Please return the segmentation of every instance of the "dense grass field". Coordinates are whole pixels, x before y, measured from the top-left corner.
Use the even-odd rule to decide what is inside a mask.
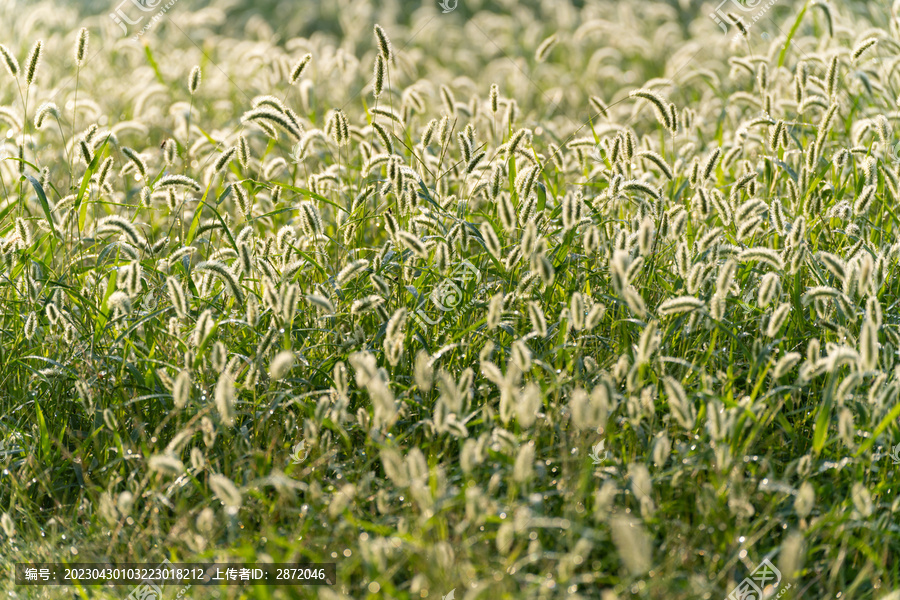
[[[289,2],[238,0],[61,3],[2,0],[0,4],[0,504],[0,590],[6,598],[126,598],[136,586],[22,586],[10,579],[15,562],[336,563],[337,581],[323,587],[165,586],[162,598],[483,599],[900,599],[900,134],[900,3],[791,0],[713,3],[684,0]]]

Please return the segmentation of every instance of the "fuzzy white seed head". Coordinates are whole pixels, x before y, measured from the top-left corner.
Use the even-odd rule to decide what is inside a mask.
[[[75,61],[77,66],[80,67],[84,65],[86,55],[89,41],[89,32],[86,28],[82,27],[79,32],[76,43],[75,52]]]
[[[195,94],[201,82],[201,70],[199,66],[194,66],[191,71],[189,75],[189,80],[188,85],[189,91],[191,95]]]
[[[220,501],[228,507],[233,508],[239,508],[242,504],[242,497],[241,493],[235,484],[228,478],[220,474],[212,474],[209,478],[209,484],[212,491]]]
[[[276,381],[284,378],[292,368],[294,363],[294,353],[286,350],[278,353],[271,361],[269,367],[269,372],[271,379]]]

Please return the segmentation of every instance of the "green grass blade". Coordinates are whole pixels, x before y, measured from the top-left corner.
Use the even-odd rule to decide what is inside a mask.
[[[58,237],[59,236],[54,223],[48,201],[42,186],[40,182],[30,175],[26,175],[27,178],[34,188],[49,225],[54,234]]]
[[[797,17],[785,41],[779,56],[778,63],[778,67],[782,67],[788,50],[797,31],[807,10],[811,0],[807,0]]]
[[[872,433],[870,437],[863,442],[855,454],[855,456],[860,456],[871,448],[874,444],[877,438],[893,423],[895,423],[900,416],[900,403],[898,403],[887,413]]]
[[[39,428],[39,432],[41,456],[45,460],[49,458],[51,448],[50,443],[49,433],[44,415],[39,402],[36,399],[34,403]]]

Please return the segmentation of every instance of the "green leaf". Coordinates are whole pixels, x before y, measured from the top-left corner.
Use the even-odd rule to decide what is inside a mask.
[[[83,204],[83,198],[92,176],[96,168],[103,149],[108,141],[108,136],[101,146],[100,150],[95,153],[91,162],[88,166],[83,176],[73,208],[79,214],[78,223],[79,232],[83,230],[86,219],[86,204]]]
[[[816,421],[813,439],[813,448],[816,454],[820,454],[825,445],[830,424],[832,397],[831,393],[832,383],[829,387],[829,391],[826,397],[825,402],[820,409]]]
[[[124,338],[140,326],[145,322],[162,314],[169,311],[171,307],[165,307],[167,308],[160,309],[147,315],[131,324],[125,331],[123,331],[113,343],[114,345],[118,345],[122,340]]]
[[[48,222],[54,234],[58,236],[58,233],[55,227],[48,201],[42,186],[41,183],[32,176],[27,175],[26,178],[30,181],[36,192]]]
[[[85,225],[87,213],[87,204],[83,203],[78,211],[78,227],[79,231],[83,230]]]
[[[785,41],[780,54],[779,53],[778,67],[782,67],[788,50],[791,44],[792,39],[797,31],[802,20],[809,5],[809,0],[807,0],[794,23]]]
[[[117,272],[114,268],[110,273],[105,293],[95,319],[97,326],[98,335],[105,325],[107,320],[107,313],[102,311],[106,305],[109,298],[116,289]]]
[[[301,256],[305,258],[311,265],[315,266],[324,277],[328,278],[328,273],[326,269],[320,264],[308,253],[297,248],[292,246],[297,253]]]
[[[6,206],[0,212],[0,222],[4,222],[5,217],[19,204],[16,202],[8,202]],[[10,226],[1,231],[0,230],[0,235],[5,235],[8,231],[12,229],[12,224]]]
[[[161,74],[157,63],[154,58],[151,50],[148,43],[144,43],[144,51],[147,58],[148,62],[153,70],[157,79],[162,85],[166,86],[166,83]]]
[[[541,182],[537,182],[535,186],[537,192],[538,200],[536,211],[539,213],[545,209],[547,202],[547,194],[545,186]]]
[[[193,241],[200,223],[202,212],[202,206],[206,205],[205,201],[210,190],[207,188],[196,210],[186,237],[185,245],[190,245]],[[227,196],[231,192],[231,187],[227,186],[217,199],[216,204],[219,205]]]
[[[214,206],[209,205],[204,202],[200,203],[209,207],[213,212],[221,224],[225,234],[228,238],[231,245],[235,252],[239,254],[240,252],[233,237],[229,228],[221,215]]]
[[[50,449],[50,445],[49,434],[45,419],[41,408],[39,402],[35,400],[36,415],[38,420],[40,439],[40,445],[42,457],[47,458],[49,457]]]
[[[854,456],[859,456],[871,448],[879,436],[894,422],[900,417],[900,403],[897,403],[892,409],[882,420],[868,439],[866,439],[864,443],[863,442]]]
[[[309,198],[317,199],[330,205],[346,213],[347,209],[324,197],[309,190],[282,183],[277,184],[284,189],[290,190],[303,195]]]

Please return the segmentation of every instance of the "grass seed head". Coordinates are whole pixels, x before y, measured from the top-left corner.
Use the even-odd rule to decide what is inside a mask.
[[[27,59],[26,84],[30,85],[34,82],[43,52],[43,40],[38,40],[32,48]]]
[[[380,25],[376,24],[374,26],[374,31],[379,52],[385,62],[391,62],[393,59],[393,51],[391,43],[384,29]]]
[[[295,64],[290,73],[289,80],[290,84],[292,85],[296,84],[302,76],[312,59],[312,54],[307,53]]]
[[[193,96],[196,92],[201,82],[201,70],[199,66],[194,66],[191,71],[189,75],[189,79],[188,84],[189,93]]]
[[[7,46],[0,44],[0,54],[9,73],[13,78],[17,78],[20,70],[19,64],[16,58],[9,50]]]
[[[75,61],[77,66],[81,68],[84,64],[89,42],[89,32],[87,28],[82,27],[79,31],[75,48]]]
[[[542,41],[535,52],[535,60],[540,63],[545,61],[552,50],[558,42],[558,38],[557,34],[553,34]]]

